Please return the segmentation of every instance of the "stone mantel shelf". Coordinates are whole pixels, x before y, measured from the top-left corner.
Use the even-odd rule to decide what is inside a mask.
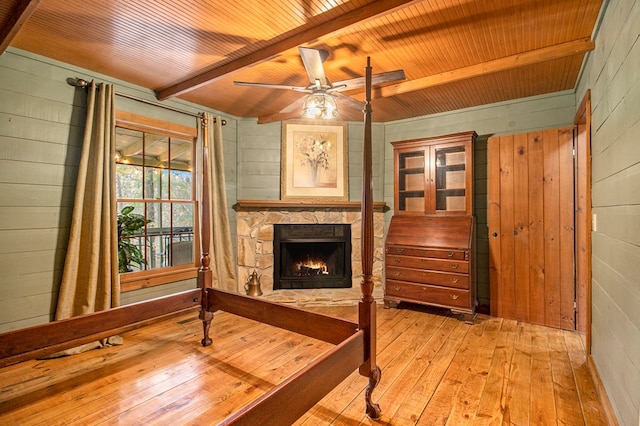
[[[237,203],[233,206],[236,211],[257,210],[274,210],[291,209],[312,211],[313,210],[331,209],[348,210],[361,210],[361,201],[294,201],[272,200],[237,200]],[[386,212],[388,209],[385,202],[374,202],[374,211]]]

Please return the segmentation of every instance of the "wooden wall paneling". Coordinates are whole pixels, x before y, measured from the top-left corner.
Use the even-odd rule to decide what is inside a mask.
[[[514,166],[513,159],[513,136],[505,136],[500,138],[500,208],[501,232],[499,235],[501,242],[501,266],[500,283],[498,287],[499,295],[499,304],[501,307],[501,312],[500,316],[507,318],[515,318],[515,306],[517,302],[515,287],[516,286],[513,256],[514,250],[514,177],[513,170]]]
[[[488,213],[489,257],[489,294],[490,314],[494,316],[500,316],[499,292],[498,289],[501,279],[501,228],[500,191],[500,160],[499,151],[500,137],[490,137],[487,143],[488,148],[487,155],[487,166],[488,186],[487,191]]]
[[[573,127],[566,127],[558,130],[559,156],[559,189],[560,227],[559,231],[560,243],[560,314],[561,328],[571,330],[575,329],[575,313],[574,302],[576,298],[575,263],[575,241],[574,218],[574,165],[573,146]]]
[[[53,164],[40,164],[27,162],[7,161],[2,163],[0,170],[0,182],[7,183],[23,183],[28,184],[60,186],[69,184],[76,177],[77,169]]]
[[[560,222],[558,201],[560,193],[559,170],[558,139],[557,129],[543,131],[544,171],[544,227],[545,245],[544,249],[545,257],[544,261],[545,281],[545,319],[544,324],[555,326],[560,326],[560,307],[561,301],[557,299],[560,294]]]
[[[16,207],[15,198],[17,194],[21,194],[20,201],[22,207],[31,207],[48,206],[52,207],[59,206],[73,206],[74,193],[67,188],[62,186],[44,185],[39,185],[12,183],[1,183],[0,200],[0,206],[11,206]]]
[[[528,146],[526,134],[518,134],[513,136],[513,185],[514,193],[512,198],[514,205],[514,259],[515,297],[515,319],[524,320],[529,317],[529,246],[528,209],[529,205],[528,192]]]
[[[42,125],[34,125],[34,120],[28,117],[20,116],[10,111],[0,111],[0,118],[3,123],[11,123],[10,127],[5,125],[1,132],[1,136],[9,138],[15,138],[21,141],[27,140],[42,143],[60,144],[67,150],[75,149],[79,152],[81,149],[81,144],[83,129],[77,125],[59,122],[47,122],[46,126]],[[0,88],[0,93],[4,94]]]
[[[0,229],[5,229],[26,230],[36,228],[36,229],[55,228],[57,227],[65,229],[70,228],[70,217],[71,207],[56,208],[54,207],[0,207],[0,223],[5,225],[0,225]],[[36,251],[41,247],[37,246],[32,248]]]
[[[0,226],[0,255],[5,255],[11,253],[18,253],[33,250],[33,247],[38,247],[42,250],[53,250],[60,246],[65,246],[68,239],[68,229],[65,229],[66,232],[61,232],[57,229],[34,226],[28,229],[2,229]]]
[[[42,282],[53,282],[53,280],[60,280],[62,272],[59,270],[54,271],[50,270],[45,271],[19,275],[10,278],[10,280],[13,285],[9,286],[6,285],[0,286],[0,304],[7,298],[13,297],[18,298],[24,298],[42,293]],[[4,315],[3,311],[0,315]]]
[[[238,131],[237,182],[237,199],[280,199],[280,177],[281,169],[280,165],[281,155],[281,123],[275,123],[258,126],[256,122],[243,121]]]
[[[51,307],[55,308],[58,293],[47,291],[43,289],[37,294],[13,297],[11,293],[12,288],[9,288],[8,300],[0,300],[0,332],[5,332],[15,330],[48,322],[52,320]]]
[[[558,297],[560,288],[559,282],[560,278],[560,207],[557,203],[560,194],[559,177],[558,134],[553,130],[544,130],[543,135],[544,167],[544,195],[543,199],[544,209],[545,266],[545,296],[546,300],[545,323],[558,321],[560,314],[560,301]]]
[[[64,261],[65,252],[60,248],[55,250],[34,250],[22,253],[12,253],[7,255],[3,255],[0,264],[0,268],[12,271],[12,275],[3,275],[3,279],[8,277],[7,284],[11,283],[11,278],[15,277],[19,277],[28,273],[37,273],[49,271],[52,269],[56,270],[55,266],[50,265],[50,262],[54,262],[56,265]],[[34,268],[34,264],[39,266]]]
[[[26,161],[39,163],[43,163],[69,165],[78,163],[81,152],[80,148],[70,147],[57,143],[44,143],[19,137],[7,137],[0,135],[0,143],[3,148],[5,158],[16,161]]]
[[[529,294],[530,304],[529,321],[540,324],[544,322],[545,301],[544,288],[544,255],[545,251],[544,236],[543,185],[544,181],[543,168],[543,158],[544,160],[542,137],[540,132],[528,133],[529,189],[528,195],[529,199],[529,234],[530,246],[529,271],[530,275],[529,282]]]

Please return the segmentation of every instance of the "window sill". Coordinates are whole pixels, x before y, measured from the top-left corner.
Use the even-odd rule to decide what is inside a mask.
[[[160,270],[135,272],[120,274],[120,281],[121,293],[137,290],[170,283],[195,278],[197,277],[198,268],[194,266],[182,267],[167,268]]]

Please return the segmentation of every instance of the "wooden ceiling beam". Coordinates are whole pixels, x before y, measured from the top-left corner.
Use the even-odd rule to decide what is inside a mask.
[[[419,0],[376,0],[362,7],[349,11],[336,18],[324,20],[321,24],[314,26],[303,25],[286,33],[283,38],[257,51],[236,59],[230,62],[206,71],[171,86],[156,91],[156,95],[159,100],[164,100],[173,96],[177,96],[207,84],[230,73],[270,58],[287,50],[324,36],[332,34],[351,26],[410,5]]]
[[[42,0],[25,0],[21,1],[18,1],[8,20],[5,25],[0,31],[0,56],[4,53],[14,38],[32,14],[37,8],[41,1]]]
[[[508,70],[529,65],[562,58],[568,56],[589,52],[595,48],[595,43],[588,37],[576,40],[542,48],[490,61],[437,74],[398,83],[376,89],[376,97],[387,97],[463,80]],[[365,92],[359,90],[350,92],[349,95],[354,96]]]

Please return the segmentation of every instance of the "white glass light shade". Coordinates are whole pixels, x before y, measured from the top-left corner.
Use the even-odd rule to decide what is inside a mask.
[[[314,119],[329,119],[334,118],[338,115],[337,104],[335,96],[325,93],[315,93],[308,95],[303,104],[302,115],[307,118]]]

